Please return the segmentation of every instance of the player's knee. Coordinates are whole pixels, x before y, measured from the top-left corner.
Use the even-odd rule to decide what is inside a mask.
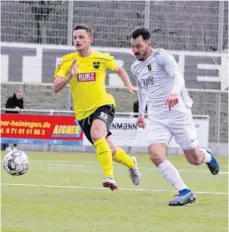
[[[199,162],[201,161],[197,159],[191,159],[193,160],[188,160],[189,163],[193,165],[196,165],[197,166],[201,164],[203,162]]]
[[[194,156],[188,158],[188,162],[193,165],[199,165],[203,163],[203,158],[202,157],[198,155],[194,155]]]
[[[114,156],[115,155],[117,151],[117,147],[113,144],[109,144],[110,148],[112,152],[112,156]]]
[[[116,154],[117,150],[117,146],[114,144],[110,135],[108,135],[106,139],[112,152],[112,156],[114,156]]]
[[[154,152],[150,152],[149,157],[152,162],[157,166],[164,161],[163,158],[164,157],[161,157],[158,153]]]
[[[166,147],[162,145],[152,145],[148,147],[149,155],[150,160],[157,166],[161,164],[166,158]]]
[[[92,141],[94,142],[100,139],[105,138],[106,138],[107,134],[107,130],[106,125],[103,121],[99,120],[94,120],[91,127],[91,132],[90,130]]]
[[[91,130],[91,137],[93,142],[94,142],[100,139],[105,138],[104,133],[103,134],[99,128],[93,128],[95,129]]]

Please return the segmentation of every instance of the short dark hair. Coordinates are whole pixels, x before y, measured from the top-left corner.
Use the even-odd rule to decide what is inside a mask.
[[[94,29],[90,26],[86,24],[78,24],[80,25],[76,25],[73,30],[73,31],[82,29],[85,30],[87,30],[85,31],[92,35],[94,35]]]
[[[140,28],[137,28],[131,32],[131,38],[135,39],[140,36],[142,36],[143,40],[149,40],[151,38],[151,34],[149,30],[147,28],[143,27],[138,27]]]

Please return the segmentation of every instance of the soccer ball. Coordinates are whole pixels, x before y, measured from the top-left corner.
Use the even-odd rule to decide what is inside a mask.
[[[7,154],[4,158],[3,163],[3,167],[4,169],[9,175],[16,176],[22,175],[26,173],[29,167],[29,160],[27,156],[24,152],[18,150],[14,150],[7,153]]]

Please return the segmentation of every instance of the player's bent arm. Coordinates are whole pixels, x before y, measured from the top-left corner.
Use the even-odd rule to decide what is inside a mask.
[[[145,116],[144,115],[146,107],[146,94],[143,89],[139,82],[137,81],[138,92],[139,108],[139,115]]]
[[[54,92],[56,93],[60,91],[62,89],[68,84],[71,79],[71,77],[69,74],[66,78],[62,78],[57,76],[54,80],[53,83],[52,87]]]
[[[121,67],[117,65],[116,72],[123,82],[124,84],[127,88],[132,87],[132,83],[131,83],[128,75],[124,68]]]
[[[174,94],[179,95],[184,86],[184,79],[180,72],[178,65],[174,57],[166,52],[161,52],[156,56],[156,60],[159,65],[164,68],[164,69],[167,73],[170,76],[174,79],[173,82],[171,94]]]
[[[173,81],[172,89],[171,94],[174,94],[179,95],[181,92],[184,86],[184,79],[179,70],[175,71],[173,71],[172,74],[174,80]]]

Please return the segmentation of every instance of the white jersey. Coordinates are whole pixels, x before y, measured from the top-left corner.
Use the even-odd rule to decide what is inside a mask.
[[[172,55],[168,54],[164,49],[154,49],[146,61],[135,61],[132,66],[131,70],[137,81],[139,104],[139,113],[144,112],[147,103],[148,116],[147,131],[147,139],[148,145],[156,143],[162,143],[168,145],[173,137],[183,150],[189,150],[197,147],[198,143],[195,126],[192,116],[190,108],[192,105],[192,101],[185,88],[183,77],[179,73],[179,69],[177,63]],[[179,98],[179,103],[173,107],[170,112],[165,102],[167,98],[171,93],[176,93]],[[178,84],[174,85],[174,76],[179,75]]]
[[[146,101],[149,115],[152,114],[155,116],[165,112],[169,111],[168,106],[164,105],[167,98],[171,93],[173,84],[173,73],[179,70],[177,63],[172,55],[168,54],[165,50],[161,49],[154,49],[149,57],[144,61],[140,61],[136,60],[131,67],[131,71],[137,80],[137,84],[139,93],[139,104],[140,106],[139,111],[144,111],[145,107],[144,98]],[[183,111],[187,110],[187,106],[191,107],[192,101],[189,97],[187,91],[184,85],[179,95],[179,104],[172,108],[172,111],[176,110]]]

